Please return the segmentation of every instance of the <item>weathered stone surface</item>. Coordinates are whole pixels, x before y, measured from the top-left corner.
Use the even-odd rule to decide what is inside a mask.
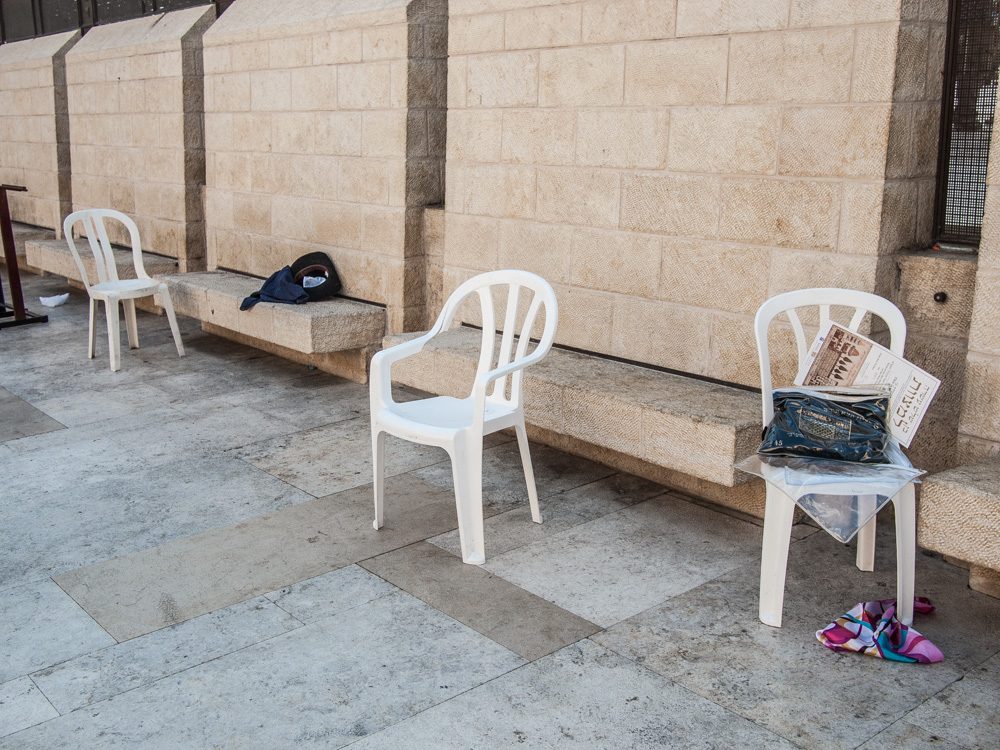
[[[49,273],[64,277],[71,280],[82,282],[81,274],[65,240],[32,240],[26,243],[26,254],[29,264]],[[143,252],[142,260],[145,271],[151,276],[156,277],[176,273],[178,262],[174,258]],[[117,272],[120,279],[132,279],[136,278],[133,253],[131,249],[117,248],[114,250]],[[92,285],[99,282],[95,260],[86,239],[77,239],[77,248],[84,263],[88,278]]]
[[[527,421],[542,428],[554,430],[712,482],[732,486],[749,481],[749,477],[734,471],[731,464],[752,452],[759,437],[759,397],[753,393],[571,352],[552,350],[545,360],[525,372]],[[466,378],[457,379],[476,363],[481,335],[474,331],[459,329],[438,336],[422,354],[395,365],[394,375],[402,384],[455,396],[465,387]],[[556,422],[551,402],[544,404],[532,397],[536,382],[560,397],[569,415]],[[621,414],[620,429],[609,429],[613,414]]]
[[[994,571],[1000,571],[1000,462],[992,462],[959,467],[932,476],[924,482],[918,519],[918,540],[921,546]]]
[[[262,302],[247,312],[239,311],[239,303],[262,285],[260,279],[229,272],[216,271],[196,274],[179,274],[165,277],[178,313],[248,336],[305,353],[322,353],[357,349],[378,344],[385,331],[385,311],[379,307],[341,298],[308,303],[304,305],[279,305]]]

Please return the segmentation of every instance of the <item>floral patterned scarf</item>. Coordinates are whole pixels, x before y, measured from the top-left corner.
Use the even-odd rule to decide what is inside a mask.
[[[904,625],[896,616],[896,599],[862,602],[815,634],[816,638],[826,647],[836,652],[858,652],[878,658],[907,663],[934,663],[943,661],[944,657],[941,651],[912,627]],[[926,597],[916,597],[914,601],[915,613],[928,614],[934,612],[934,606]]]

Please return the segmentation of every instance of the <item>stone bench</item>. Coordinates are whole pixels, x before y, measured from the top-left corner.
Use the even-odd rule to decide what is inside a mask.
[[[921,546],[967,563],[970,567],[970,587],[1000,597],[1000,460],[990,462],[958,467],[930,476],[922,485],[918,518],[918,541]]]
[[[165,276],[177,314],[201,320],[204,330],[361,382],[367,380],[367,364],[385,334],[386,316],[384,307],[341,298],[298,305],[260,303],[248,311],[239,311],[240,302],[262,286],[262,279],[226,271],[213,271]]]
[[[733,469],[733,463],[756,451],[761,433],[759,393],[570,351],[553,349],[543,361],[525,372],[525,414],[535,439],[674,486],[700,497],[758,516],[763,516],[762,484]],[[393,381],[437,394],[459,397],[468,396],[477,364],[481,332],[468,327],[454,329],[437,336],[420,354],[394,365]],[[391,346],[420,334],[404,334],[386,337],[383,346]]]
[[[26,253],[26,245],[28,241],[51,239],[55,237],[54,231],[17,222],[12,222],[12,227],[19,270],[35,273],[41,270],[28,264]],[[0,247],[0,265],[6,265],[5,255]]]
[[[65,240],[61,239],[32,239],[25,243],[28,266],[35,270],[65,278],[72,286],[83,288],[80,272]],[[177,272],[177,261],[172,258],[145,252],[142,254],[144,267],[149,276],[158,277]],[[114,250],[117,272],[120,279],[134,279],[135,275],[132,250],[116,247]],[[96,263],[85,239],[77,242],[77,247],[81,254],[91,284],[98,282]],[[155,304],[152,297],[136,299],[136,304],[140,309],[162,315],[162,309]]]

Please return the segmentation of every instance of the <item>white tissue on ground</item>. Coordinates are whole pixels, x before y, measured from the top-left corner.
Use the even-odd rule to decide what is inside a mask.
[[[47,297],[39,297],[39,300],[42,305],[46,307],[57,307],[66,303],[70,297],[69,293],[64,293],[64,294]]]
[[[327,280],[326,277],[304,276],[302,282],[302,286],[307,289],[319,286]]]

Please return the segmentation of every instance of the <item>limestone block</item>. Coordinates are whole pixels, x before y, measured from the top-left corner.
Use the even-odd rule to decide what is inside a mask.
[[[586,288],[650,298],[655,296],[660,276],[661,244],[658,238],[617,231],[581,229],[575,231],[571,256],[570,280],[572,284]]]
[[[1000,571],[996,571],[978,566],[970,566],[969,587],[972,589],[996,598],[1000,598]]]
[[[704,375],[709,373],[709,356],[711,336],[711,322],[702,311],[662,302],[657,302],[630,297],[618,297],[615,304],[611,354],[631,360],[648,363],[678,371]]]
[[[454,16],[449,19],[449,31],[448,38],[449,54],[454,55],[483,52],[504,50],[504,14],[490,14],[463,16]]]
[[[500,268],[517,268],[537,273],[551,283],[562,283],[568,280],[568,267],[572,255],[573,231],[570,227],[515,220],[506,220],[501,222],[498,259]]]
[[[623,48],[610,46],[590,47],[553,50],[544,50],[539,53],[539,79],[538,100],[539,106],[610,106],[622,103],[622,84],[625,67],[625,53]]]
[[[530,109],[526,110],[505,110],[502,114],[502,139],[501,158],[506,161],[529,164],[572,164],[574,159],[576,114],[570,110]],[[480,133],[476,140],[486,137]]]
[[[619,219],[620,187],[619,175],[614,172],[573,168],[539,168],[537,175],[537,215],[540,220],[580,225],[614,227],[618,225]]]
[[[963,466],[932,476],[924,481],[918,518],[918,541],[921,546],[993,571],[1000,571],[1000,466],[1000,462],[992,462]]]
[[[535,209],[535,169],[527,166],[485,165],[476,165],[465,169],[464,186],[464,205],[466,212],[489,216],[519,218],[533,218]]]
[[[970,352],[967,359],[962,412],[960,422],[960,432],[965,435],[995,441],[1000,437],[1000,358]]]
[[[769,296],[788,291],[819,286],[838,287],[869,291],[876,289],[879,267],[878,259],[866,256],[836,255],[820,252],[804,252],[776,249],[772,256]]]
[[[881,182],[862,182],[850,181],[843,184],[843,193],[837,247],[840,252],[861,255],[875,255],[879,253],[880,241],[883,237],[894,247],[899,247],[886,229],[892,222],[883,222],[882,211],[885,183]]]
[[[789,10],[785,3],[777,3],[772,0],[677,0],[677,36],[705,36],[714,34],[781,29],[787,27]]]
[[[972,314],[971,329],[969,335],[969,348],[975,352],[993,355],[1000,355],[1000,296],[1000,273],[993,271],[983,270],[975,275],[975,303]]]
[[[778,169],[780,174],[806,176],[882,177],[885,172],[885,161],[889,135],[890,106],[886,105],[871,106],[799,108],[785,110],[782,123]]]
[[[822,182],[757,179],[732,179],[723,181],[721,188],[722,209],[719,233],[722,238],[738,241],[793,247],[809,247],[831,249],[835,246],[840,199],[840,185]]]
[[[580,42],[582,15],[581,5],[554,5],[513,10],[506,14],[505,23],[505,45],[507,49],[546,48],[558,47],[576,44]]]
[[[911,330],[923,331],[939,336],[963,338],[969,335],[970,322],[973,315],[973,298],[977,285],[982,285],[983,275],[976,276],[976,256],[964,253],[916,252],[897,256],[899,271],[899,285],[894,301],[904,314]],[[934,295],[942,291],[948,296],[945,303],[935,302]]]
[[[301,305],[280,305],[261,303],[250,311],[242,312],[238,309],[242,299],[261,287],[261,279],[227,272],[181,274],[165,277],[173,295],[176,288],[178,298],[183,300],[183,313],[218,327],[307,354],[352,350],[376,345],[385,333],[385,311],[381,308],[340,298]]]
[[[643,105],[659,104],[670,105],[720,104],[725,101],[728,42],[724,37],[695,38],[630,44],[627,48],[627,74],[625,82],[625,103]]]
[[[591,166],[637,169],[660,169],[666,165],[668,137],[669,114],[661,110],[587,110],[579,112],[576,127],[576,159],[579,164]]]
[[[690,176],[656,175],[636,173],[625,173],[622,178],[621,221],[622,228],[643,232],[656,232],[676,235],[699,236],[714,236],[718,230],[720,190],[720,182],[712,178]]]
[[[445,225],[445,261],[447,265],[470,269],[491,270],[498,267],[499,224],[495,219],[464,215],[447,211]]]
[[[739,35],[732,37],[730,51],[728,101],[735,103],[775,103],[846,102],[850,91],[853,29],[825,29],[820,31],[781,31]]]
[[[671,112],[668,167],[673,171],[763,174],[773,173],[777,157],[777,147],[781,121],[781,112],[772,107],[718,107],[674,108]]]
[[[612,326],[615,310],[615,296],[607,293],[569,286],[559,286],[556,290],[560,313],[560,320],[557,332],[557,343],[590,351],[608,352],[612,351]]]
[[[753,327],[753,317],[746,315],[712,313],[711,317],[711,344],[708,375],[713,378],[755,387],[760,386],[758,356]],[[790,346],[777,351],[772,350],[772,355],[779,366],[774,369],[790,373],[784,383],[789,384],[795,373],[795,356],[794,342],[790,341]],[[775,324],[769,337],[771,344],[780,336],[782,329]],[[790,354],[792,359],[789,364],[782,358]]]
[[[674,36],[675,0],[591,0],[583,5],[582,28],[582,42],[587,43],[602,43],[662,39]]]
[[[65,240],[51,240],[35,239],[25,242],[26,259],[29,265],[40,270],[75,281],[82,282],[80,272]],[[149,275],[156,277],[177,273],[177,260],[144,252],[142,255],[144,268]],[[136,279],[132,249],[115,248],[114,252],[117,272],[120,279]],[[77,247],[83,261],[90,284],[94,284],[99,282],[95,258],[87,245],[87,240],[77,240]]]
[[[825,26],[872,23],[882,21],[892,21],[900,19],[899,0],[792,0],[790,22],[792,27]]]
[[[501,158],[502,124],[503,113],[498,110],[471,110],[449,109],[447,127],[447,155],[449,160],[480,162],[499,162]]]
[[[771,252],[764,248],[727,244],[709,241],[670,239],[664,240],[658,297],[664,300],[704,308],[751,314],[767,299],[770,274]]]
[[[469,107],[508,107],[534,105],[538,99],[538,86],[539,65],[537,52],[507,52],[499,54],[479,55],[469,58],[466,65],[465,102]]]

